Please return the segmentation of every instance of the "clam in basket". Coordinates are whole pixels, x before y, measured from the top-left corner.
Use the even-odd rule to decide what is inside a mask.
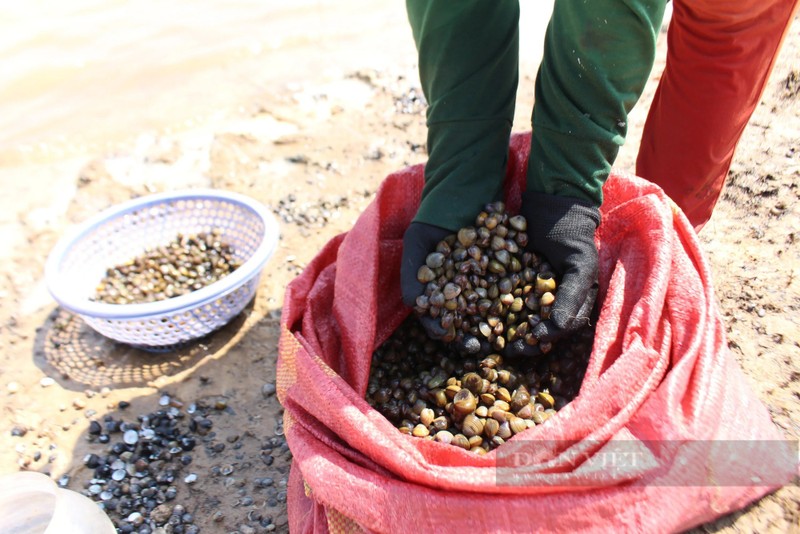
[[[153,351],[165,350],[205,335],[223,326],[240,313],[255,295],[264,266],[276,247],[279,233],[276,220],[263,205],[244,195],[218,190],[189,190],[144,196],[108,209],[89,220],[60,240],[49,256],[45,268],[46,284],[52,296],[64,308],[78,315],[96,331],[116,341]],[[177,236],[207,233],[215,230],[220,232],[219,240],[230,246],[238,268],[215,282],[185,294],[159,301],[127,304],[111,304],[96,300],[96,292],[108,269],[124,263],[150,250],[175,240]]]

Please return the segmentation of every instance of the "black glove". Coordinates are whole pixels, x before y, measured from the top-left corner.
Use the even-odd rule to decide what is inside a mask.
[[[419,269],[425,262],[427,256],[435,249],[436,245],[446,237],[454,232],[437,226],[416,222],[412,222],[404,234],[403,243],[403,252],[401,262],[401,290],[403,303],[412,308],[416,303],[416,298],[424,293],[425,285],[417,280],[417,273]],[[492,350],[485,341],[481,343],[475,336],[465,335],[453,348],[463,355],[473,355],[479,353],[489,354]],[[417,318],[431,338],[440,339],[445,336],[446,332],[438,319],[427,316],[422,316]]]
[[[438,243],[453,232],[449,230],[436,226],[418,222],[412,222],[407,229],[403,238],[403,250],[400,271],[402,299],[405,304],[410,307],[415,306],[416,298],[423,294],[426,285],[418,281],[417,274],[420,267],[425,264],[426,258],[435,248]],[[418,318],[429,336],[435,339],[441,339],[447,331],[442,328],[439,320],[427,316]]]
[[[549,320],[542,321],[531,332],[541,341],[555,341],[589,324],[598,289],[598,255],[594,240],[595,232],[600,222],[599,210],[589,203],[573,198],[530,192],[525,192],[522,199],[521,214],[527,218],[529,242],[528,249],[542,255],[561,279],[555,302],[552,307]],[[523,354],[535,352],[536,347],[530,347]]]

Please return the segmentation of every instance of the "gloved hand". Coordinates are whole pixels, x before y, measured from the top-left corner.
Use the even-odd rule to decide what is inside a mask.
[[[527,218],[529,240],[528,249],[544,256],[561,280],[549,319],[541,322],[531,332],[541,341],[550,342],[555,341],[589,324],[598,289],[598,255],[594,239],[595,232],[600,222],[599,210],[590,203],[571,198],[531,192],[525,192],[522,199],[521,214]],[[506,348],[506,354],[513,356],[534,356],[540,352],[537,346],[529,346],[523,342],[517,342]]]
[[[403,238],[403,250],[401,262],[401,290],[403,303],[410,307],[415,306],[416,298],[424,293],[425,285],[417,280],[417,274],[420,267],[425,264],[426,257],[432,252],[440,241],[454,232],[440,227],[419,222],[412,222],[407,229]],[[420,322],[427,332],[429,336],[435,339],[441,339],[446,333],[437,319],[425,316],[420,318]]]

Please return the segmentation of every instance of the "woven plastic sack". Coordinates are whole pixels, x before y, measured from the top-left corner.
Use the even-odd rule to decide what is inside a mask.
[[[333,238],[287,289],[283,308],[277,376],[279,398],[285,408],[284,427],[293,458],[288,495],[289,524],[292,532],[429,532],[456,529],[469,532],[598,531],[666,532],[689,528],[741,507],[788,481],[796,471],[796,451],[786,447],[763,405],[755,398],[726,346],[724,331],[713,295],[709,270],[690,224],[659,188],[635,177],[613,174],[606,184],[598,242],[602,309],[591,359],[579,396],[543,425],[527,430],[484,457],[447,445],[403,435],[364,400],[373,352],[410,313],[401,303],[399,273],[403,233],[416,211],[423,183],[422,165],[387,176],[375,199],[348,233]],[[512,138],[506,190],[507,205],[514,212],[524,181],[530,135]]]

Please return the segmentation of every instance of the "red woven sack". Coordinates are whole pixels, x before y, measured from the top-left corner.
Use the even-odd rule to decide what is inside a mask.
[[[282,314],[277,381],[279,398],[285,408],[284,427],[293,456],[288,495],[289,524],[293,532],[430,532],[453,528],[470,532],[595,531],[665,532],[682,530],[713,519],[741,507],[788,481],[796,472],[796,451],[786,446],[762,404],[755,398],[726,346],[724,328],[713,295],[709,270],[691,225],[659,188],[637,177],[612,174],[605,186],[601,225],[597,234],[602,308],[592,355],[579,396],[545,423],[516,436],[506,444],[484,456],[439,443],[403,435],[364,400],[373,352],[410,313],[401,303],[399,273],[403,233],[417,210],[423,183],[422,165],[388,175],[373,201],[349,232],[332,239],[287,289]],[[515,212],[524,182],[530,136],[512,137],[506,192],[508,208]]]

